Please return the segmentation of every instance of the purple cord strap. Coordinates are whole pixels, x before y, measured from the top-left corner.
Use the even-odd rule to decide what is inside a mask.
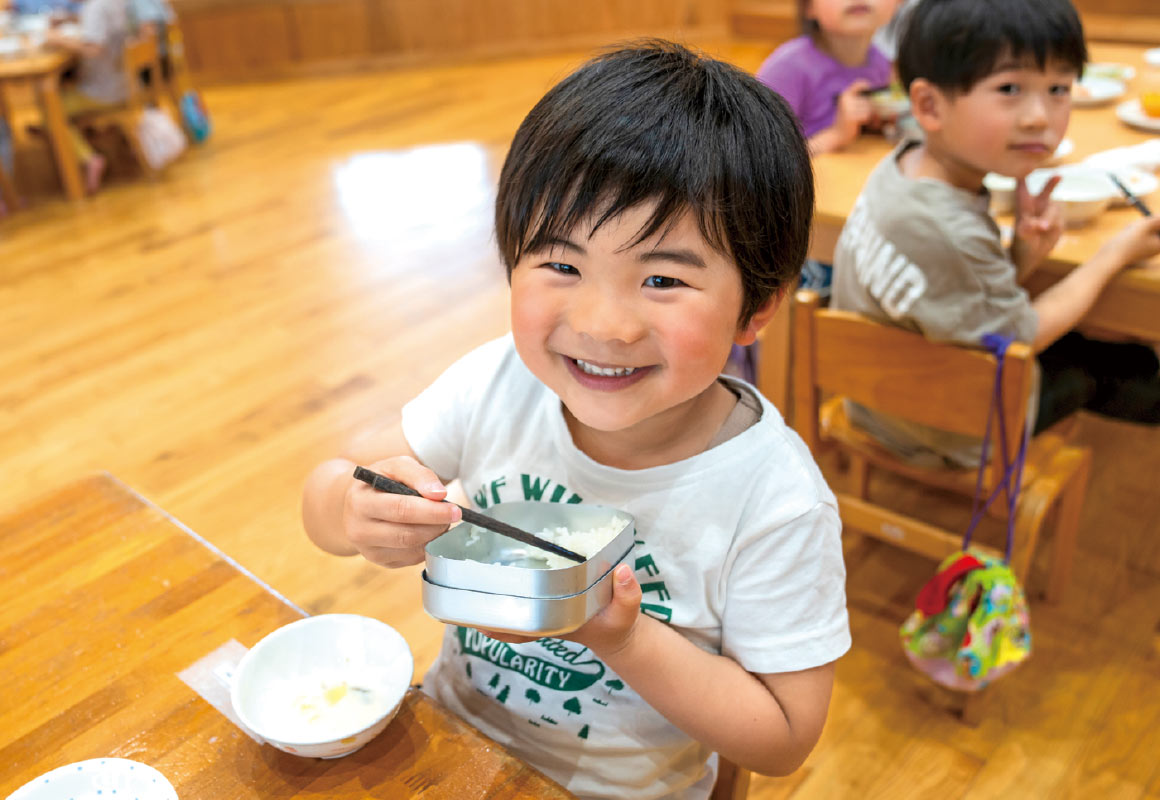
[[[1007,539],[1005,561],[1010,562],[1014,539],[1016,503],[1021,486],[1023,469],[1031,428],[1025,425],[1019,450],[1013,462],[1008,461],[1008,435],[1002,400],[1003,371],[1006,351],[1013,339],[996,334],[986,334],[983,338],[983,345],[995,354],[997,359],[996,376],[983,439],[972,510],[972,517],[964,536],[962,550],[967,550],[974,532],[983,515],[1002,491],[1005,495],[1008,511]],[[990,496],[983,502],[983,480],[988,460],[988,453],[994,416],[998,417],[999,440],[1003,472]]]

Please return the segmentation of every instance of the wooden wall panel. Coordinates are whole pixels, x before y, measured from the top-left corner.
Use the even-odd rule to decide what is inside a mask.
[[[1073,0],[1074,5],[1083,14],[1092,13],[1104,15],[1131,15],[1160,17],[1160,3],[1155,0]]]
[[[275,4],[205,4],[196,14],[179,13],[185,40],[187,58],[193,71],[211,74],[247,74],[262,70],[284,70],[297,60],[286,8]]]
[[[628,38],[650,35],[681,39],[720,38],[727,35],[729,0],[468,0],[173,0],[184,30],[192,68],[204,79],[212,82],[290,76],[379,65],[436,63],[482,57],[586,49]]]
[[[302,62],[317,61],[365,55],[373,52],[371,33],[371,10],[365,0],[310,0],[291,3],[287,7],[290,23],[296,36],[297,46],[297,55]]]

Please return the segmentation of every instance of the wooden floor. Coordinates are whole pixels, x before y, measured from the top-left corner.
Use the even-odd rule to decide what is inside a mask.
[[[579,61],[581,54],[207,91],[215,137],[151,184],[118,175],[92,200],[74,206],[54,198],[48,174],[36,175],[36,141],[24,144],[33,168],[23,179],[33,205],[0,225],[0,510],[82,475],[108,469],[312,612],[347,611],[375,615],[398,628],[414,648],[419,676],[435,655],[441,626],[424,616],[415,570],[391,572],[321,554],[306,542],[298,519],[299,487],[308,470],[365,427],[390,421],[403,403],[459,354],[506,330],[506,287],[490,231],[493,184],[507,143],[520,119],[544,90]],[[1084,418],[1080,435],[1096,449],[1093,483],[1080,536],[1081,560],[1064,605],[1033,608],[1034,658],[995,688],[990,716],[977,728],[964,727],[941,707],[946,701],[906,664],[896,630],[934,565],[854,536],[848,537],[849,591],[855,646],[842,662],[825,737],[802,770],[787,779],[754,778],[751,798],[778,798],[1160,798],[1160,443],[1160,432]],[[766,55],[762,46],[710,47],[750,70]]]

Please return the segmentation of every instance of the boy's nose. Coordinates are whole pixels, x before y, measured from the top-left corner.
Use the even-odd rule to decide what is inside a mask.
[[[646,328],[637,311],[631,303],[610,297],[605,293],[586,292],[572,304],[569,315],[569,325],[577,333],[588,337],[596,341],[633,343],[643,337]]]
[[[1023,107],[1020,122],[1025,127],[1038,128],[1046,126],[1048,122],[1048,110],[1047,101],[1043,98],[1036,95],[1030,95]]]

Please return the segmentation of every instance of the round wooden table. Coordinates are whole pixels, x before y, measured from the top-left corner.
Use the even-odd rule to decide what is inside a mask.
[[[60,180],[66,196],[72,200],[82,199],[85,195],[79,164],[69,140],[66,116],[61,102],[60,89],[60,76],[73,62],[73,56],[67,53],[49,50],[36,50],[13,56],[0,56],[0,113],[4,112],[3,99],[7,84],[27,82],[34,86]]]

